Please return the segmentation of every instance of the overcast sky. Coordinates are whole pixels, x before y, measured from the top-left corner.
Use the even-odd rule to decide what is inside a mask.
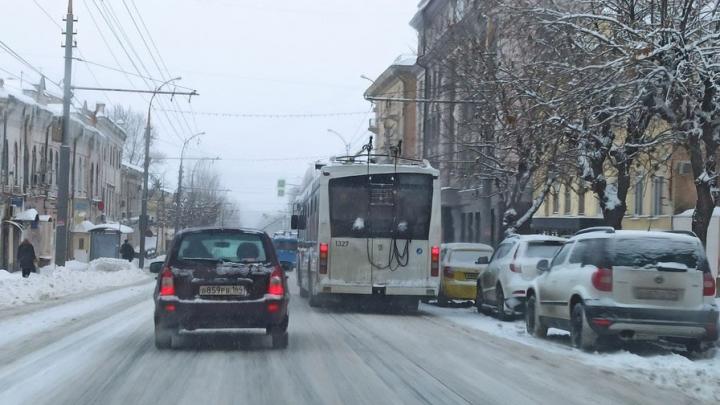
[[[192,110],[199,113],[262,114],[304,114],[360,113],[331,117],[307,118],[229,118],[218,116],[155,111],[154,125],[161,135],[155,146],[170,158],[180,156],[180,139],[200,130],[208,133],[185,155],[193,157],[219,157],[224,160],[213,163],[240,206],[245,226],[256,226],[262,212],[272,212],[285,208],[285,200],[275,196],[276,179],[285,178],[290,183],[298,183],[310,161],[344,151],[342,142],[326,130],[335,129],[357,147],[366,141],[370,104],[361,96],[369,84],[361,75],[376,77],[400,54],[415,53],[417,35],[408,24],[416,10],[417,0],[74,0],[78,34],[76,55],[90,61],[136,73],[127,51],[140,71],[155,78],[182,76],[181,85],[196,89],[201,94],[188,103],[186,98],[164,98],[158,108]],[[0,28],[0,39],[53,80],[59,83],[63,75],[63,65],[60,30],[42,8],[60,25],[67,6],[67,0],[0,0],[4,18]],[[148,88],[142,79],[78,62],[74,66],[74,85],[132,88]],[[130,105],[139,111],[146,110],[148,97],[113,93],[78,92],[77,97],[92,106],[96,102]],[[38,75],[0,50],[0,69],[0,77],[20,76],[29,81],[37,81]],[[171,189],[176,187],[177,161],[171,161],[164,165],[165,181]],[[144,21],[151,35],[140,37],[135,22],[142,31]],[[153,50],[153,40],[160,52],[151,55],[145,44]],[[112,22],[115,32],[108,29],[105,18]],[[125,49],[118,44],[116,35],[122,39]],[[126,7],[135,15],[134,24]],[[7,85],[17,85],[18,80],[11,80]],[[137,18],[136,7],[143,19]]]

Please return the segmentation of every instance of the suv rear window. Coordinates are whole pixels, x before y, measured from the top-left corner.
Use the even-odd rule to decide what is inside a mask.
[[[555,256],[555,255],[563,245],[565,243],[561,241],[541,241],[537,242],[529,242],[525,254],[526,257],[537,258],[542,258],[549,259]]]
[[[187,234],[183,236],[175,259],[180,261],[205,260],[212,260],[241,263],[268,262],[268,257],[262,236],[258,234],[235,232],[225,232],[205,231]]]
[[[274,245],[277,250],[283,250],[296,251],[297,249],[297,241],[295,240],[280,240],[276,239],[272,241]]]
[[[486,257],[489,259],[492,253],[488,251],[476,250],[457,250],[453,251],[450,257],[450,261],[454,262],[461,263],[473,264],[477,262],[480,257]]]
[[[685,265],[690,269],[698,269],[706,272],[710,271],[706,257],[699,243],[694,241],[671,238],[645,237],[647,238],[617,238],[587,239],[579,241],[570,258],[570,263],[579,263],[590,264],[598,267],[617,266],[642,268],[648,266],[654,266],[660,263],[676,263]]]

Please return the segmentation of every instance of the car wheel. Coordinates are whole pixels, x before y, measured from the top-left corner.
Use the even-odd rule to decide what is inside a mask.
[[[529,334],[536,337],[543,338],[547,336],[548,327],[544,325],[540,319],[539,314],[537,310],[537,300],[535,295],[531,295],[528,299],[526,303],[525,322],[526,320],[526,329]]]
[[[314,294],[314,289],[312,277],[312,273],[308,271],[308,297],[309,297],[308,301],[310,306],[315,308],[320,306],[319,298]]]
[[[499,283],[496,287],[496,310],[498,319],[505,321],[509,320],[510,318],[505,309],[505,299],[504,295],[503,290]]]
[[[476,291],[475,305],[477,309],[477,312],[480,313],[484,314],[487,312],[485,307],[484,296],[482,286],[478,284]]]
[[[162,328],[162,327],[156,324],[154,333],[155,343],[156,348],[160,350],[172,349],[172,341],[174,333],[170,330],[166,328]]]
[[[272,349],[284,349],[288,347],[289,341],[289,334],[285,331],[283,332],[279,332],[271,334],[272,342]]]
[[[586,317],[584,305],[583,303],[577,303],[573,308],[571,314],[571,328],[570,332],[572,345],[575,347],[585,351],[591,351],[595,349],[598,337],[596,333],[590,327]]]

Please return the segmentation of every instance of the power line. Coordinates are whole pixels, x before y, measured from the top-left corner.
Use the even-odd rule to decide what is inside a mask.
[[[212,112],[203,112],[175,110],[165,110],[171,112],[185,113],[187,114],[219,117],[232,118],[319,118],[343,116],[367,115],[369,112],[342,112],[320,113],[291,113],[273,114],[251,113],[234,113]]]
[[[0,39],[0,48],[6,51],[9,55],[17,60],[39,75],[39,76],[44,78],[48,81],[60,88],[63,86],[58,82],[54,81],[48,77],[41,71],[25,59],[8,45]]]
[[[45,14],[52,23],[62,31],[65,29],[52,17],[52,15],[44,8],[43,8],[41,4],[36,0],[32,0],[37,7]]]
[[[151,77],[137,74],[137,73],[128,72],[128,71],[103,64],[87,60],[83,56],[82,58],[74,57],[73,59],[79,62],[99,67],[113,71],[149,80],[160,83],[161,83],[166,79],[158,79]],[[184,86],[178,85],[173,86],[187,90],[194,90]]]

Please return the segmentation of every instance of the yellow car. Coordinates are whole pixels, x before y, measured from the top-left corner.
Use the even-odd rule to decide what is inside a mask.
[[[445,306],[452,300],[474,300],[476,296],[476,283],[479,274],[486,269],[493,252],[493,248],[485,244],[473,243],[449,243],[441,245],[441,278],[440,289],[437,302],[441,306]]]

